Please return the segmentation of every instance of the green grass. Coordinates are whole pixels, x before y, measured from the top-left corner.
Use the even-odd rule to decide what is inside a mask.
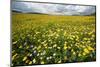
[[[64,16],[50,15],[34,14],[30,14],[12,13],[12,64],[13,66],[18,65],[27,65],[40,64],[44,64],[61,63],[77,62],[81,62],[94,61],[96,60],[96,43],[95,21],[95,16]]]

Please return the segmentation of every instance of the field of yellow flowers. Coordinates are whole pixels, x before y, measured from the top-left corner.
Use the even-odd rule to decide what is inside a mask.
[[[42,64],[67,63],[78,62],[82,62],[95,61],[96,59],[96,33],[95,26],[96,26],[95,16],[64,16],[50,15],[34,14],[30,14],[12,13],[12,64],[13,66],[24,65],[33,65]]]

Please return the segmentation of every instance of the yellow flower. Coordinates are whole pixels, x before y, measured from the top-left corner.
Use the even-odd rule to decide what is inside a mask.
[[[92,33],[93,32],[89,32],[88,35],[91,35]]]
[[[29,64],[32,64],[32,61],[30,61]]]
[[[75,38],[75,36],[71,36],[74,38]]]
[[[60,29],[57,29],[58,32],[60,32]]]
[[[44,57],[40,57],[41,61],[43,58]],[[41,53],[41,55],[42,55],[42,54]]]
[[[65,30],[63,35],[66,36],[66,32]]]
[[[63,31],[63,29],[60,30]]]
[[[71,53],[72,52],[75,50],[71,49]]]
[[[41,39],[39,39],[38,42],[41,42]]]
[[[41,64],[44,64],[44,61],[41,61]]]
[[[84,57],[86,54],[84,51],[83,53]]]
[[[36,59],[33,59],[33,63],[36,63]]]
[[[93,37],[95,37],[94,33],[92,36]]]
[[[39,53],[36,55],[39,56]]]
[[[64,46],[64,50],[68,49],[67,48],[67,46]]]
[[[59,34],[56,34],[56,38],[59,37]]]
[[[16,41],[14,42],[12,43],[15,44],[18,42]]]
[[[52,30],[50,28],[49,32],[52,33]]]
[[[60,49],[60,47],[56,47],[59,49]]]
[[[27,59],[25,63],[28,63],[30,61],[28,60]]]
[[[84,50],[85,53],[89,53],[89,51],[86,47]]]
[[[60,63],[61,63],[61,59],[60,61],[57,62]]]
[[[24,57],[23,60],[24,61],[28,58],[26,57]]]
[[[72,47],[68,46],[69,49]]]
[[[30,47],[28,46],[25,48],[28,49]]]
[[[78,55],[79,56],[81,56],[80,52]]]
[[[29,53],[26,55],[29,56],[31,54]]]
[[[13,61],[15,58],[15,56],[13,56],[12,59]]]
[[[84,38],[84,40],[89,40],[86,38]]]
[[[67,60],[68,59],[67,56],[64,56],[64,60]]]
[[[37,47],[36,46],[31,50],[35,50]]]
[[[74,40],[72,39],[74,38],[70,37],[71,40]]]
[[[46,47],[47,45],[47,43],[43,45]]]
[[[17,53],[13,56],[17,56],[18,54]]]
[[[66,44],[67,44],[66,40],[65,43]]]
[[[14,50],[11,52],[14,53],[16,51]]]
[[[77,35],[76,37],[76,41],[79,41],[79,37]]]
[[[74,55],[77,53],[73,52],[73,56]]]
[[[85,42],[82,42],[82,44],[85,44]]]
[[[49,48],[47,46],[44,48]]]
[[[56,53],[54,53],[53,56],[56,56]]]
[[[22,48],[22,46],[21,44],[19,48]]]
[[[66,42],[64,45],[64,50],[68,49],[67,48]]]
[[[87,43],[90,43],[92,41],[87,41]]]
[[[14,59],[18,54],[16,53],[12,58],[13,61]]]
[[[37,49],[38,50],[42,47],[40,46],[38,46]]]
[[[53,47],[57,47],[57,44],[54,44]]]
[[[88,46],[88,50],[94,50],[92,47]]]
[[[39,34],[41,32],[36,32],[36,34]]]

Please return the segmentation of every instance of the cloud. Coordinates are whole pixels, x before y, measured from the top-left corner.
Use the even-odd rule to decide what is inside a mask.
[[[88,15],[95,12],[95,6],[89,6],[75,5],[71,5],[57,4],[52,4],[42,3],[38,3],[24,2],[12,2],[12,10],[16,10],[24,12],[31,12],[35,13],[33,12],[42,13],[48,14],[52,14],[56,15],[54,14],[59,15],[81,15],[79,14],[84,15]]]

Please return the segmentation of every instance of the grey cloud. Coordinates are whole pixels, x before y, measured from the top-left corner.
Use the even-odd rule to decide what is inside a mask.
[[[12,10],[18,10],[24,12],[35,12],[48,14],[52,14],[56,15],[54,14],[59,15],[81,15],[79,14],[84,15],[88,15],[95,12],[95,6],[89,6],[75,5],[69,5],[55,4],[39,3],[36,3],[24,2],[12,2]]]

